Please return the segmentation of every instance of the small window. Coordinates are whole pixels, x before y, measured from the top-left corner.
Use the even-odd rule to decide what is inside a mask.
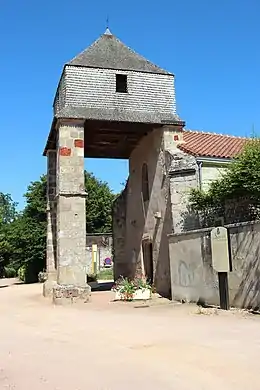
[[[120,74],[116,74],[116,92],[123,93],[127,93],[127,75]]]
[[[148,168],[146,163],[144,163],[142,167],[142,192],[143,202],[145,202],[149,200],[149,187],[148,172]]]

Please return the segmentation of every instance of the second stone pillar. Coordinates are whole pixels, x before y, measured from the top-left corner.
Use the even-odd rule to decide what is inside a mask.
[[[79,121],[68,122],[60,121],[58,126],[57,178],[57,243],[58,283],[53,292],[53,298],[55,303],[64,303],[85,302],[89,301],[90,292],[90,288],[87,284],[86,269],[86,220],[85,199],[86,195],[85,188],[84,165],[84,123]]]

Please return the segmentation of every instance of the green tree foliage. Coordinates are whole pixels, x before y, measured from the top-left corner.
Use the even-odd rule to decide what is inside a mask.
[[[87,233],[99,233],[110,232],[112,229],[112,205],[115,195],[111,191],[107,183],[103,182],[99,180],[91,173],[85,172],[85,185],[87,194],[86,203],[86,225]]]
[[[211,183],[207,191],[195,189],[191,190],[190,200],[191,206],[193,210],[200,211],[204,210],[207,208],[224,205],[226,201],[231,200],[238,199],[242,197],[247,197],[256,201],[260,199],[260,139],[255,138],[248,142],[241,153],[228,167],[225,173],[218,179]]]
[[[15,217],[16,213],[16,204],[12,199],[10,194],[5,194],[1,192],[0,193],[0,226],[4,224],[10,223]]]
[[[9,194],[0,193],[0,276],[4,275],[4,267],[8,266],[10,256],[11,248],[10,242],[7,240],[9,228],[10,225],[14,220],[16,216],[16,203],[14,202]]]
[[[25,282],[37,282],[38,274],[45,266],[46,252],[46,230],[47,226],[46,215],[46,193],[47,185],[46,176],[42,175],[39,180],[32,182],[28,187],[26,194],[25,192],[26,205],[22,214],[14,221],[10,235],[12,237],[13,247],[11,261],[14,268],[18,269],[19,267],[24,266]]]
[[[46,229],[47,225],[46,216],[46,195],[47,183],[46,176],[42,175],[38,181],[35,181],[30,184],[25,195],[26,201],[26,205],[22,213],[16,213],[16,205],[12,200],[11,195],[0,194],[0,277],[4,272],[4,267],[13,268],[16,272],[22,267],[24,278],[26,282],[33,282],[37,281],[38,273],[45,268],[46,250]],[[95,178],[92,174],[85,172],[86,191],[88,195],[86,201],[86,209],[87,233],[106,232],[111,231],[111,214],[114,195],[107,184]]]
[[[47,179],[46,175],[41,175],[40,180],[32,182],[28,187],[27,191],[24,195],[26,199],[26,206],[24,210],[24,214],[28,217],[37,220],[37,222],[46,222],[46,209],[47,205],[46,201]]]

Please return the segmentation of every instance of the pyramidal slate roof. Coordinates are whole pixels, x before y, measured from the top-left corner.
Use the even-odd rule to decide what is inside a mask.
[[[128,47],[112,34],[109,29],[106,29],[105,33],[98,38],[93,44],[67,63],[67,65],[88,67],[108,69],[127,70],[151,73],[164,74],[170,75],[171,73],[155,65]]]

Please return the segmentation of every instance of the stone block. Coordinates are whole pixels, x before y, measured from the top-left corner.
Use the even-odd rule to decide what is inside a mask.
[[[57,305],[63,305],[79,303],[85,303],[89,302],[91,294],[91,288],[89,285],[83,286],[85,287],[80,287],[72,285],[58,285],[54,286],[52,291],[53,293],[53,303]]]
[[[52,272],[54,273],[48,274],[48,279],[44,282],[43,287],[43,296],[46,297],[52,297],[53,293],[53,289],[57,284],[57,276],[56,272]]]

